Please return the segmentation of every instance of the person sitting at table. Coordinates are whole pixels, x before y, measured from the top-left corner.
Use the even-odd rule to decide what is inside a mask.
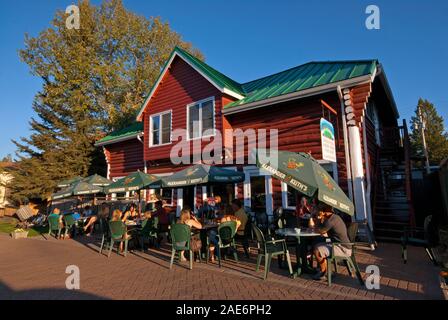
[[[123,214],[121,210],[117,209],[115,209],[112,214],[111,222],[112,221],[120,221],[124,223],[126,222],[127,217],[124,215]],[[126,232],[123,237],[125,238],[123,239],[127,239],[131,236]],[[123,250],[123,242],[121,242],[119,248],[121,253]]]
[[[222,223],[230,221],[235,221],[237,226],[237,230],[241,227],[242,223],[240,219],[235,215],[235,210],[234,212],[233,206],[228,206],[222,205],[223,209],[223,213],[221,217],[218,222]],[[218,245],[217,231],[212,229],[208,232],[208,236],[210,243],[209,249],[210,253],[210,258],[211,262],[215,262],[215,249]],[[246,217],[245,223],[247,222],[247,218]]]
[[[126,210],[124,215],[126,216],[127,220],[134,220],[138,218],[139,216],[139,214],[137,210],[136,209],[136,205],[135,203],[131,203]]]
[[[97,215],[90,215],[90,216],[86,222],[85,226],[83,228],[84,232],[87,232],[86,236],[90,236],[91,232],[93,231],[93,227],[96,222],[100,219],[102,218],[104,219],[108,219],[109,215],[109,205],[108,207],[106,203],[103,203],[100,210]],[[88,232],[86,231],[89,230]]]
[[[181,224],[185,224],[192,228],[198,229],[202,229],[202,224],[198,221],[196,217],[191,215],[191,211],[190,208],[183,208],[177,223]],[[196,253],[200,254],[201,245],[201,241],[196,236],[192,236],[191,243],[191,247],[194,253]],[[184,251],[181,251],[181,261],[186,261],[186,259],[184,255]]]
[[[319,229],[319,233],[324,236],[328,236],[331,242],[322,242],[315,245],[313,250],[319,266],[319,269],[313,277],[314,280],[325,280],[328,266],[326,258],[330,256],[332,248],[332,243],[348,243],[350,242],[347,231],[347,227],[341,217],[333,213],[333,208],[325,204],[321,203],[318,207],[319,215],[322,225]],[[334,254],[338,256],[350,256],[352,253],[352,248],[348,245],[341,244],[334,246]]]
[[[159,200],[155,202],[155,210],[152,214],[152,217],[158,217],[158,226],[160,238],[159,236],[158,241],[159,246],[160,244],[163,239],[163,233],[165,233],[169,231],[170,219],[170,215],[167,209],[168,208],[163,207],[163,201]]]
[[[63,227],[64,226],[63,221],[63,216],[60,214],[61,212],[59,208],[54,208],[52,212],[48,217],[57,217],[58,219],[58,220],[60,227]]]

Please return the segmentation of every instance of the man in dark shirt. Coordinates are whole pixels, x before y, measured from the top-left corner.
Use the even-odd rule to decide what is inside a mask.
[[[324,280],[327,270],[327,257],[329,257],[331,253],[332,247],[331,243],[342,243],[334,246],[334,255],[339,256],[350,256],[352,252],[351,246],[346,244],[351,242],[348,237],[347,228],[341,217],[335,214],[330,206],[323,204],[319,204],[319,217],[322,223],[320,230],[320,234],[328,236],[327,242],[317,244],[314,248],[314,255],[315,255],[319,265],[319,270],[313,277],[314,280]]]

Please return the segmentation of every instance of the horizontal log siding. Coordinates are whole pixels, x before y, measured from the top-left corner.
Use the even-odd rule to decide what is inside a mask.
[[[210,97],[215,97],[215,128],[221,131],[222,125],[222,116],[221,112],[222,106],[222,97],[221,92],[181,59],[177,57],[173,62],[170,68],[165,75],[151,100],[145,108],[143,115],[145,138],[144,156],[146,160],[151,161],[166,160],[170,158],[170,152],[175,142],[168,145],[155,147],[149,147],[149,125],[150,115],[159,113],[168,110],[172,110],[172,130],[179,129],[186,129],[187,125],[187,105]],[[159,171],[160,169],[149,167],[150,173],[153,170]],[[209,141],[202,143],[208,145]]]
[[[134,139],[125,141],[108,145],[105,146],[107,160],[110,166],[109,178],[111,179],[125,176],[129,174],[138,170],[144,171],[143,148],[143,144],[136,139]]]

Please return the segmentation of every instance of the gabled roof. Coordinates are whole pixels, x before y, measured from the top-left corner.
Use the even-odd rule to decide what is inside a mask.
[[[175,57],[179,57],[187,63],[204,77],[219,90],[237,99],[244,99],[243,90],[240,84],[221,73],[195,57],[186,51],[176,46],[151,90],[141,107],[140,111],[137,117],[137,121],[141,121],[141,117],[147,104],[152,97],[165,74]]]
[[[271,75],[252,81],[245,83],[241,85],[246,97],[225,106],[226,109],[283,95],[306,90],[361,77],[366,76],[370,77],[375,75],[378,62],[375,60],[362,60],[360,61],[320,62],[312,62],[302,65]]]
[[[135,122],[130,126],[113,132],[101,139],[94,144],[97,146],[101,146],[109,144],[127,140],[135,138],[139,135],[143,133],[143,122]]]
[[[362,82],[371,81],[376,75],[379,64],[377,60],[328,61],[320,62],[311,62],[271,75],[245,83],[239,83],[226,76],[195,57],[183,49],[176,47],[164,67],[156,82],[142,106],[137,118],[139,122],[145,107],[153,95],[156,89],[175,57],[180,57],[222,92],[233,97],[237,100],[224,106],[224,113],[232,113],[253,105],[267,104],[273,102],[278,102],[284,97],[312,94],[333,90],[339,85],[357,84]]]

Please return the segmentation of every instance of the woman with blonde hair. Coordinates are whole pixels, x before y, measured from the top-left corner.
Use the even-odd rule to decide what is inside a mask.
[[[180,214],[180,216],[177,222],[177,223],[181,224],[185,224],[192,228],[198,229],[202,229],[202,225],[197,219],[195,216],[192,216],[189,208],[183,208]],[[202,245],[201,240],[196,237],[192,237],[191,242],[191,247],[193,251],[194,252],[200,254],[200,252]],[[181,261],[186,261],[186,259],[184,255],[184,251],[182,251],[181,254]]]
[[[111,222],[115,222],[120,221],[123,223],[125,223],[127,216],[125,215],[124,217],[122,211],[118,209],[115,209],[112,214],[111,221]],[[125,239],[129,239],[130,237],[130,235],[126,232],[123,237]],[[119,248],[121,253],[123,250],[123,243],[121,242]]]

